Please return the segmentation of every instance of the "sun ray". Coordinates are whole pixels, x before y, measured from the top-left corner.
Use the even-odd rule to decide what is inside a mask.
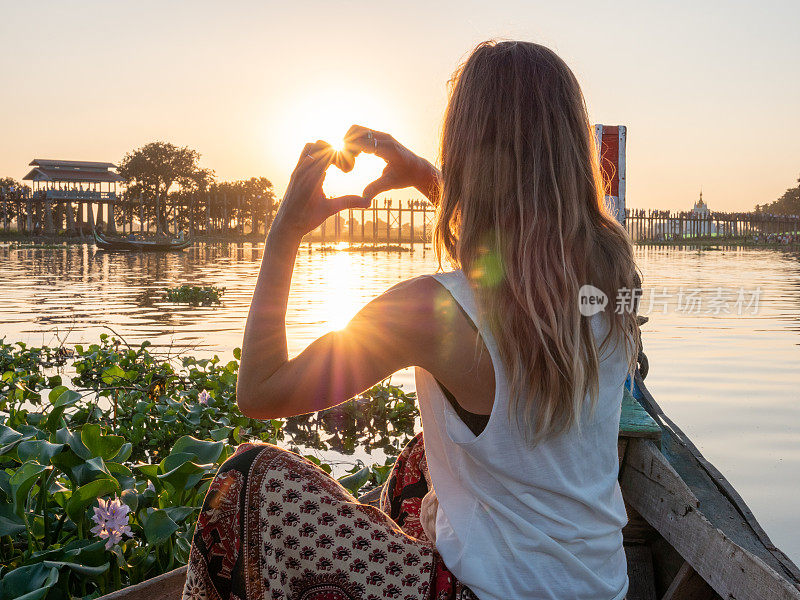
[[[304,144],[318,140],[324,140],[338,150],[343,148],[345,134],[351,125],[356,124],[396,133],[400,130],[395,102],[379,92],[352,81],[315,81],[308,90],[298,89],[291,93],[298,100],[285,108],[279,116],[270,116],[272,125],[265,140],[270,149],[287,169],[291,169]],[[362,153],[355,162],[355,168],[349,173],[343,173],[334,168],[329,170],[325,183],[325,190],[328,195],[334,196],[350,194],[359,194],[368,183],[378,177],[385,164],[382,160],[374,156]]]

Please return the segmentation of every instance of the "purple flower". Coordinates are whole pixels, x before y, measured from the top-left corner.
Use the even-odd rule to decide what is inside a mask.
[[[210,402],[211,397],[210,393],[206,390],[202,390],[199,394],[198,396],[198,400],[200,404],[206,405]]]
[[[94,515],[92,519],[96,524],[90,531],[95,534],[98,538],[106,540],[105,548],[110,549],[116,544],[122,541],[123,534],[133,538],[129,523],[129,516],[130,508],[115,496],[114,499],[104,500],[98,497],[98,502],[99,506],[94,508]]]

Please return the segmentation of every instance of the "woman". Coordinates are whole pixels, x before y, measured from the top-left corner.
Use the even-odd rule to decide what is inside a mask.
[[[480,44],[455,75],[443,128],[440,172],[384,133],[353,126],[345,153],[334,153],[324,141],[305,146],[269,235],[244,335],[237,394],[241,411],[260,420],[302,414],[338,405],[404,367],[414,366],[424,432],[401,453],[378,509],[360,504],[330,477],[300,457],[271,446],[243,446],[222,468],[211,486],[195,534],[185,593],[187,597],[286,598],[521,598],[620,599],[626,595],[627,577],[621,530],[627,520],[618,483],[617,434],[624,381],[633,364],[639,334],[633,313],[612,307],[589,318],[580,315],[579,288],[590,283],[614,300],[621,288],[634,289],[635,264],[625,231],[606,213],[594,142],[579,84],[566,64],[546,47],[524,42]],[[294,259],[302,236],[345,207],[366,207],[378,192],[414,186],[438,207],[433,239],[441,262],[445,257],[456,270],[403,281],[366,305],[344,329],[325,334],[294,359],[288,359],[284,321]],[[382,176],[357,196],[326,199],[321,189],[326,170],[332,162],[347,171],[361,151],[377,154],[388,162]]]

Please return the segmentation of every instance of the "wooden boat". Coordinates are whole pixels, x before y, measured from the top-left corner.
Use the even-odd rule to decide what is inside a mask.
[[[122,238],[107,239],[95,230],[93,230],[94,240],[98,249],[109,251],[163,251],[182,250],[190,246],[193,242],[189,239],[184,239],[182,237],[166,240],[141,240]]]
[[[630,584],[627,600],[800,600],[800,569],[773,544],[743,500],[721,473],[707,461],[677,425],[666,416],[651,395],[638,370],[630,391],[625,390],[618,442],[620,462],[619,480],[628,513],[629,521],[623,532]],[[179,597],[185,580],[186,566],[142,583],[104,596],[101,600],[172,600]],[[361,502],[377,505],[381,489],[376,489],[362,496]]]

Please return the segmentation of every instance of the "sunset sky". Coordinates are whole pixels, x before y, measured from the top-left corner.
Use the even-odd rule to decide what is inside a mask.
[[[129,150],[156,139],[196,148],[221,180],[268,176],[281,195],[304,141],[340,138],[352,121],[388,132],[426,158],[435,159],[449,75],[476,43],[487,38],[525,39],[551,46],[572,67],[582,85],[593,122],[628,125],[628,207],[690,209],[701,187],[712,210],[745,210],[775,199],[800,176],[800,3],[793,0],[752,2],[547,2],[499,0],[491,2],[322,2],[86,1],[37,3],[0,0],[0,174],[21,178],[33,157],[117,162]],[[326,192],[357,194],[382,165],[375,158],[361,161],[353,175],[330,174]]]

